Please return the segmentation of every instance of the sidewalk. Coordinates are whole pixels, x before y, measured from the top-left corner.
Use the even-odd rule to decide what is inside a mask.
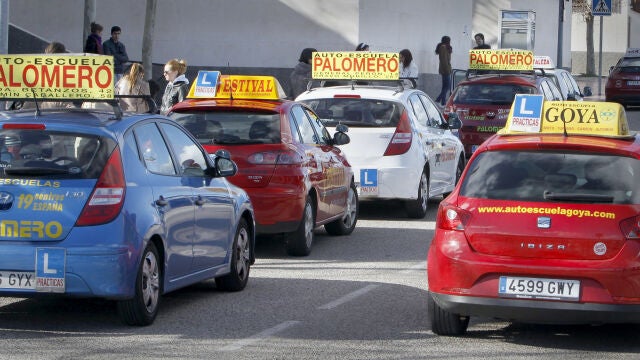
[[[587,86],[591,87],[592,95],[584,98],[585,101],[604,101],[605,99],[604,88],[608,77],[604,76],[600,77],[600,95],[598,92],[598,76],[589,77],[585,76],[574,75],[574,77],[582,92],[584,92],[584,87]]]

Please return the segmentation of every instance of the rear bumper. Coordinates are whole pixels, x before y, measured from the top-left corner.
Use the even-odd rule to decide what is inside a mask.
[[[418,186],[422,170],[422,164],[416,164],[416,166],[406,167],[377,167],[377,190],[371,191],[367,191],[362,186],[367,184],[367,179],[362,178],[361,169],[354,169],[354,177],[358,191],[358,195],[361,200],[393,199],[410,200],[417,199],[418,193]],[[367,168],[363,166],[363,169],[376,169],[376,167]]]
[[[634,323],[640,323],[640,304],[636,305],[561,302],[555,301],[542,301],[518,299],[490,298],[441,294],[430,292],[430,294],[438,306],[452,313],[468,316],[477,316],[532,323],[569,324]]]
[[[256,234],[272,234],[295,231],[302,218],[302,214],[307,195],[305,191],[301,188],[274,189],[273,187],[268,187],[268,192],[263,189],[253,189],[249,188],[245,189],[250,198],[254,208],[256,227]]]

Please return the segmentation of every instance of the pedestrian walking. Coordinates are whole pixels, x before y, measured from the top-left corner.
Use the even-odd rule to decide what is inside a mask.
[[[290,98],[295,99],[298,95],[307,90],[308,83],[312,78],[312,68],[311,61],[312,53],[318,51],[313,48],[306,48],[302,50],[299,58],[298,63],[290,75]]]
[[[436,47],[435,52],[439,57],[439,66],[438,71],[441,76],[442,80],[442,84],[441,91],[435,101],[440,103],[441,105],[445,105],[449,93],[451,89],[451,71],[452,73],[451,60],[452,48],[450,44],[451,40],[449,36],[443,36],[440,43],[438,43]]]
[[[133,63],[130,68],[129,72],[120,79],[116,84],[115,89],[115,93],[119,95],[128,95],[149,96],[146,98],[120,98],[120,104],[124,112],[145,113],[149,111],[148,101],[150,97],[150,92],[149,83],[144,80],[144,67],[138,63]]]
[[[91,32],[87,38],[85,44],[84,48],[84,52],[87,53],[104,54],[102,45],[101,34],[103,30],[103,26],[97,23],[92,22],[90,26],[90,30]]]

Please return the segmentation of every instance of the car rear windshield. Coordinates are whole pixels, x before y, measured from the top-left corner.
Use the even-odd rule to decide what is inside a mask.
[[[312,108],[321,119],[326,126],[331,126],[340,123],[346,124],[352,127],[396,127],[398,123],[404,107],[398,102],[382,100],[355,98],[328,98],[326,99],[320,99],[306,100],[302,101]]]
[[[460,190],[460,196],[492,199],[549,202],[634,204],[640,204],[640,183],[636,177],[636,173],[640,178],[640,163],[637,159],[619,156],[588,153],[568,153],[548,151],[490,151],[482,153],[471,163]]]
[[[618,65],[620,69],[620,72],[625,73],[640,73],[640,58],[626,58],[628,59],[623,59],[619,65]]]
[[[44,130],[0,129],[0,168],[6,178],[31,178],[35,177],[48,179],[71,178],[97,178],[101,173],[109,156],[115,147],[114,141],[92,135]]]
[[[536,94],[536,88],[531,86],[512,84],[491,84],[485,83],[483,84],[462,84],[458,86],[455,92],[453,100],[453,104],[484,105],[510,105],[513,101],[516,94]]]
[[[280,113],[266,112],[224,111],[195,111],[184,113],[173,113],[169,116],[186,128],[200,143],[205,145],[222,144],[275,144],[281,142],[280,135]]]

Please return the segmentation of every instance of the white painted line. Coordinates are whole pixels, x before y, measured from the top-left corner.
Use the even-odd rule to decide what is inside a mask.
[[[422,270],[426,271],[426,261],[423,261],[412,266],[405,270],[401,271],[402,274],[406,274],[414,272],[419,270],[422,271]]]
[[[289,328],[301,322],[299,321],[286,321],[273,327],[265,330],[257,334],[251,336],[247,338],[243,339],[221,348],[220,351],[234,351],[239,350],[246,346],[248,346],[263,340]]]
[[[332,309],[354,299],[378,287],[380,285],[367,285],[365,287],[348,294],[334,301],[328,303],[317,308],[323,310],[327,310]]]

